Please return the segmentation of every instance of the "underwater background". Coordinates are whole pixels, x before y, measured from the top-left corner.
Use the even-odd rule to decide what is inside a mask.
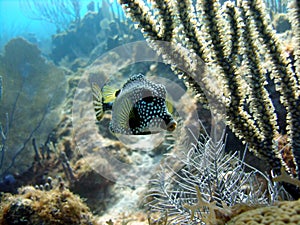
[[[70,0],[0,0],[0,225],[25,224],[238,224],[300,224],[299,145],[300,138],[299,117],[299,76],[299,44],[300,18],[299,1],[185,1],[181,5],[180,1]],[[126,101],[117,101],[124,84],[138,74],[143,74],[153,85],[153,93],[157,84],[164,86],[167,94],[164,103],[175,127],[168,131],[141,135],[116,134],[109,129],[114,114],[124,120],[123,112],[127,112]],[[105,98],[114,99],[106,103],[107,111],[98,122],[95,110],[95,98],[92,87],[96,82]],[[296,93],[290,97],[283,87]],[[156,113],[157,108],[150,108],[151,115]],[[259,27],[267,22],[271,26]],[[272,73],[282,72],[282,77]]]
[[[38,15],[35,16],[32,11],[28,5],[26,5],[26,1],[12,0],[0,0],[0,5],[1,21],[4,21],[1,27],[1,47],[2,51],[6,42],[12,38],[17,36],[21,36],[29,38],[36,38],[36,42],[42,42],[43,39],[47,43],[49,43],[49,39],[51,39],[51,35],[55,34],[57,30],[55,24],[45,20],[38,19]],[[82,17],[88,12],[87,6],[91,1],[83,0],[80,3],[80,16]],[[39,5],[45,5],[50,3],[39,1]],[[64,21],[69,23],[64,25],[67,27],[71,21]],[[102,4],[99,1],[98,4]],[[32,13],[32,15],[29,14]]]

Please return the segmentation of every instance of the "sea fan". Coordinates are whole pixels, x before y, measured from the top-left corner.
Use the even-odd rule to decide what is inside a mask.
[[[169,221],[173,224],[205,224],[209,215],[211,208],[206,206],[211,203],[220,208],[230,207],[240,203],[246,203],[247,205],[266,204],[270,204],[277,195],[271,182],[264,174],[244,162],[244,156],[240,157],[238,153],[230,154],[225,153],[226,137],[225,132],[223,132],[222,138],[215,143],[206,131],[198,138],[194,137],[196,141],[188,151],[178,156],[170,156],[162,166],[155,178],[150,181],[151,187],[147,196],[149,206],[151,211],[161,212],[167,214]],[[204,203],[202,208],[200,202]]]

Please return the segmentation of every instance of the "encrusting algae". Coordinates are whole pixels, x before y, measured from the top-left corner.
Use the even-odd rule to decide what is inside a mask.
[[[77,225],[92,225],[96,224],[88,207],[84,204],[80,198],[65,188],[60,187],[52,190],[46,191],[38,190],[31,186],[26,186],[21,188],[18,195],[12,195],[8,194],[3,197],[0,207],[0,225],[12,225],[16,224],[29,225],[41,224],[46,225],[64,225],[68,224]]]

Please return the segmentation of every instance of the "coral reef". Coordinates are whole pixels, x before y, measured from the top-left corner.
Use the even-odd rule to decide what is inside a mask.
[[[135,225],[148,225],[153,224],[147,221],[147,215],[144,211],[138,210],[134,210],[136,211],[128,214],[126,213],[117,214],[113,214],[101,216],[97,222],[100,224],[107,225],[122,225],[126,224]]]
[[[59,16],[54,14],[58,28],[65,30],[53,36],[52,58],[55,63],[66,66],[64,71],[45,60],[36,46],[20,38],[11,40],[6,46],[4,54],[0,56],[0,176],[0,191],[16,192],[16,187],[25,184],[36,185],[21,188],[18,195],[4,194],[0,206],[0,224],[97,224],[89,209],[75,193],[86,199],[86,204],[101,217],[97,220],[101,224],[231,224],[254,223],[252,219],[261,224],[281,221],[285,223],[299,223],[299,201],[276,202],[283,196],[278,181],[299,185],[299,73],[299,5],[289,7],[292,18],[288,23],[286,14],[276,21],[278,32],[291,33],[289,25],[292,24],[293,38],[287,51],[271,27],[261,1],[240,1],[234,2],[197,0],[174,1],[156,0],[152,1],[130,0],[120,0],[127,13],[138,25],[152,48],[162,55],[164,59],[195,93],[200,105],[180,94],[174,104],[181,105],[185,114],[178,124],[193,135],[187,135],[180,131],[172,136],[168,136],[154,148],[146,148],[157,139],[122,137],[113,136],[107,129],[110,118],[109,114],[100,122],[96,123],[92,104],[90,82],[117,82],[136,72],[143,72],[150,77],[155,74],[166,76],[157,65],[134,63],[142,58],[144,47],[122,49],[119,53],[113,51],[103,54],[117,46],[140,38],[139,30],[135,29],[109,1],[104,0],[96,13],[94,1],[88,5],[88,12],[82,20],[76,11],[72,20],[67,17],[64,29]],[[221,139],[216,140],[213,132],[208,134],[204,126],[196,133],[187,125],[199,123],[190,115],[193,110],[200,111],[207,108],[222,116],[235,134],[255,153],[267,162],[277,177],[272,180],[256,168],[245,163],[245,155],[225,151],[227,139],[228,150],[237,149],[226,137],[224,125],[215,130]],[[64,177],[68,183],[59,182],[59,187],[51,189],[54,183],[51,177]],[[150,207],[148,220],[145,211],[144,193],[146,197],[146,206]],[[299,195],[299,189],[293,188],[291,192],[295,198]],[[285,7],[272,6],[268,0],[269,5],[279,11],[285,11]],[[209,68],[209,73],[203,69],[202,59]],[[184,87],[184,94],[191,93]],[[157,41],[168,42],[164,46]],[[156,167],[164,159],[160,169]],[[152,178],[148,187],[148,178]],[[216,104],[210,105],[212,99]],[[104,56],[94,61],[100,55]]]
[[[13,173],[21,173],[30,167],[35,155],[35,151],[32,145],[32,138],[35,138],[37,145],[43,144],[48,146],[49,135],[60,119],[61,113],[60,105],[65,95],[65,79],[63,71],[47,61],[42,57],[39,49],[34,45],[21,38],[16,38],[7,43],[4,54],[0,56],[0,73],[3,78],[3,87],[4,91],[2,96],[0,114],[2,143],[1,148],[1,153],[0,174],[5,176],[8,172]]]
[[[225,224],[232,225],[238,224],[241,225],[247,224],[260,225],[279,224],[277,225],[289,224],[294,225],[299,224],[300,218],[300,200],[295,201],[284,201],[276,203],[274,206],[263,207],[247,211],[239,215],[234,217],[229,221]]]
[[[196,1],[173,1],[157,0],[150,3],[140,0],[119,0],[125,12],[138,25],[149,44],[171,67],[186,83],[195,92],[199,102],[210,109],[219,122],[221,117],[237,137],[241,139],[258,157],[266,161],[270,168],[269,173],[283,174],[282,167],[286,170],[293,179],[289,179],[289,183],[297,184],[300,177],[300,95],[299,88],[300,72],[299,42],[300,12],[299,0],[289,5],[289,18],[293,36],[291,40],[291,51],[286,51],[284,43],[279,40],[275,29],[270,26],[271,22],[266,11],[263,1],[227,1],[222,4],[217,0],[213,1],[200,0]],[[247,207],[252,205],[271,204],[280,199],[279,186],[255,168],[250,167],[250,173],[244,171],[247,166],[233,155],[222,155],[220,149],[224,146],[215,139],[213,131],[212,137],[207,139],[199,134],[194,134],[200,141],[188,153],[179,155],[176,159],[164,165],[153,180],[148,199],[151,211],[166,213],[171,223],[196,224],[217,224],[214,217],[216,208],[224,210],[235,206],[243,208],[239,203],[245,203]],[[295,199],[299,198],[299,187],[283,184]],[[265,187],[260,186],[261,179],[265,179]],[[277,181],[285,182],[281,175]],[[277,137],[285,137],[283,142]],[[204,64],[210,68],[204,70]],[[233,148],[231,142],[226,144]],[[180,161],[179,167],[174,163]],[[288,145],[288,152],[284,151]]]
[[[141,39],[142,35],[135,29],[133,29],[133,24],[129,24],[128,21],[124,20],[121,15],[116,15],[114,12],[112,3],[108,3],[96,12],[92,11],[88,12],[80,22],[78,26],[69,29],[57,34],[52,37],[52,41],[53,47],[51,55],[52,60],[56,63],[58,63],[63,59],[71,62],[80,58],[84,58],[89,61],[93,61],[99,56],[108,50],[118,46],[118,45]]]
[[[110,219],[115,223],[120,224],[115,221],[122,221],[122,212],[125,212],[124,217],[124,222],[134,214],[138,207],[136,203],[142,198],[142,192],[147,184],[145,181],[153,171],[152,168],[161,158],[163,153],[167,153],[173,147],[166,143],[159,144],[155,149],[147,149],[155,139],[150,140],[145,137],[137,137],[132,141],[133,137],[121,137],[131,141],[132,145],[127,145],[111,133],[107,129],[110,118],[109,114],[105,115],[102,121],[96,122],[95,114],[92,104],[91,82],[106,82],[110,79],[114,82],[124,82],[128,76],[134,73],[133,71],[148,72],[150,67],[154,70],[150,63],[132,64],[140,59],[142,54],[149,55],[146,51],[150,51],[149,46],[145,49],[146,43],[136,45],[132,49],[130,45],[123,48],[117,53],[112,51],[97,60],[91,65],[83,70],[71,75],[69,81],[69,89],[66,101],[64,107],[65,116],[57,128],[58,143],[57,148],[65,152],[68,157],[76,179],[70,182],[70,190],[77,194],[87,199],[87,203],[93,211],[101,214],[101,221],[104,223]],[[191,102],[187,103],[185,99],[179,99],[183,96],[178,96],[178,105],[182,106],[181,110],[186,110],[187,115],[196,108]],[[158,67],[152,75],[162,72]],[[142,138],[143,142],[135,142]],[[123,50],[131,49],[129,53]],[[167,72],[164,71],[163,75],[167,76]],[[140,48],[146,50],[141,53]],[[192,121],[190,116],[186,120]],[[136,148],[131,148],[134,144]],[[77,153],[79,157],[74,157]],[[118,70],[122,67],[122,71]],[[131,66],[126,67],[126,64]],[[146,216],[143,216],[145,221]]]
[[[225,141],[221,141],[214,143],[213,139],[206,133],[195,140],[195,142],[188,152],[183,151],[176,155],[165,159],[161,169],[154,178],[150,180],[150,188],[147,198],[150,211],[165,212],[168,217],[168,221],[173,224],[196,224],[203,222],[210,224],[214,224],[210,218],[216,209],[222,212],[222,208],[228,208],[236,206],[240,204],[257,205],[265,205],[270,204],[278,198],[278,191],[273,186],[270,179],[262,173],[244,162],[245,156],[241,158],[236,153],[231,155],[225,152]]]
[[[68,190],[62,187],[47,191],[38,190],[31,186],[26,186],[18,190],[20,194],[14,195],[6,194],[1,202],[0,209],[0,225],[12,225],[16,224],[29,225],[38,225],[42,224],[47,225],[64,225],[68,224],[77,225],[91,225],[96,224],[92,214],[89,209],[80,198]]]
[[[93,212],[99,214],[104,212],[107,207],[106,203],[111,196],[110,191],[110,187],[115,183],[102,176],[96,171],[91,168],[85,160],[84,158],[78,160],[74,166],[74,171],[76,175],[76,179],[70,184],[70,190],[74,193],[79,195],[86,200],[86,204],[90,207]]]
[[[239,1],[235,4],[229,0],[221,6],[219,1],[212,1],[200,0],[194,5],[192,1],[155,1],[151,5],[139,0],[121,0],[120,2],[128,16],[137,22],[150,46],[163,56],[165,62],[170,64],[175,72],[179,74],[196,93],[200,102],[208,105],[215,114],[222,115],[229,127],[243,142],[248,144],[250,150],[269,163],[275,173],[279,173],[282,165],[290,172],[289,168],[283,161],[276,143],[278,134],[282,132],[287,134],[296,166],[296,178],[300,178],[300,136],[299,71],[299,28],[300,24],[299,20],[300,8],[299,1],[295,1],[290,6],[290,17],[293,35],[293,50],[289,56],[284,50],[283,45],[278,39],[276,32],[270,25],[269,19],[262,1]],[[280,103],[275,104],[270,88],[266,86],[267,80],[280,96]],[[279,113],[280,104],[286,110],[285,123],[278,121],[281,117]],[[203,61],[210,67],[209,73],[203,71]],[[214,77],[216,81],[213,88],[209,77]],[[295,190],[295,197],[299,196]],[[222,106],[226,109],[224,113]]]

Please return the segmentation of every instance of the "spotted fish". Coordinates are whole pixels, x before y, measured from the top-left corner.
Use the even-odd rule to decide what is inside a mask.
[[[145,135],[160,132],[164,130],[169,131],[174,131],[176,127],[177,123],[170,112],[172,111],[170,105],[166,99],[166,89],[164,85],[155,83],[149,80],[147,80],[143,74],[138,74],[130,77],[120,90],[114,90],[108,86],[104,86],[102,90],[94,83],[92,84],[93,102],[97,120],[101,120],[105,111],[110,110],[112,111],[112,118],[109,126],[111,131],[116,134],[139,135]]]

